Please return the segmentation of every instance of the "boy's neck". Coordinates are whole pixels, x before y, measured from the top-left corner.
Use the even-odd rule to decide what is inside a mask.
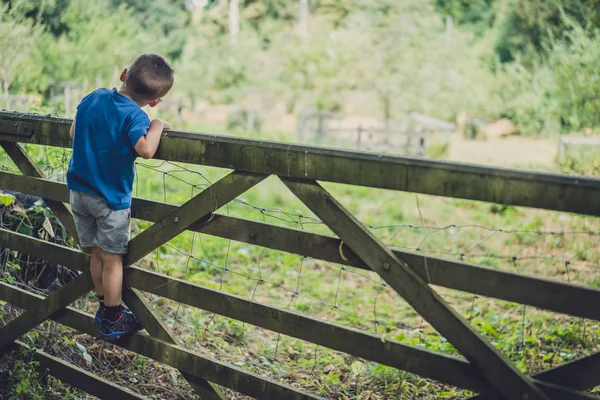
[[[129,93],[124,83],[118,91],[120,94],[131,99],[132,100],[142,108],[149,104],[148,103],[148,102],[143,101],[139,101],[135,99],[133,95]]]

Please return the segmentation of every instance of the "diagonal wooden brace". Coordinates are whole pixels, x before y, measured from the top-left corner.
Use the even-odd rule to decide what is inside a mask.
[[[90,291],[93,286],[90,270],[88,269],[73,280],[45,298],[41,306],[35,309],[29,309],[0,329],[0,352],[20,336],[26,333],[50,317],[56,312],[66,307]]]
[[[26,175],[38,178],[45,178],[43,173],[29,157],[23,148],[19,143],[0,141],[0,144],[5,151],[22,173]],[[78,241],[77,233],[73,217],[69,209],[63,203],[56,201],[44,198],[46,205],[51,209],[54,214],[63,225],[71,237]]]
[[[407,264],[400,260],[333,197],[315,181],[295,181],[282,179],[285,185],[325,223],[374,271],[378,273],[383,279],[441,334],[460,351],[506,399],[520,399],[539,400],[549,398],[531,380],[517,369],[504,355],[488,342],[463,318],[457,313],[411,268]]]
[[[236,171],[229,174],[182,205],[165,216],[130,242],[130,248],[123,265],[131,265],[185,230],[192,224],[203,218],[207,217],[215,211],[266,178],[264,175],[248,174]],[[125,300],[147,331],[152,335],[175,344],[175,340],[168,332],[139,296],[133,292],[128,290],[124,292]],[[184,377],[202,398],[212,400],[225,399],[223,393],[216,385],[205,380],[188,374],[182,373]]]
[[[180,345],[163,324],[136,289],[126,288],[123,293],[123,298],[125,302],[133,312],[151,336],[152,336],[170,343]],[[179,371],[186,380],[202,400],[225,400],[227,399],[218,385],[183,371]]]
[[[556,385],[560,385],[572,390],[588,390],[600,385],[600,353],[595,353],[580,359],[542,372],[534,375],[533,378],[545,381]],[[495,399],[494,395],[481,394],[470,398],[480,400],[488,400]]]
[[[218,209],[245,192],[266,178],[267,176],[234,171],[221,179],[185,203],[168,214],[130,241],[128,253],[124,260],[124,265],[128,266],[138,261],[151,252],[187,229],[190,225],[199,220],[209,216]]]

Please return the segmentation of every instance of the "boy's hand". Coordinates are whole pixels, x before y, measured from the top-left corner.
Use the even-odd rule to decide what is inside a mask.
[[[163,120],[159,119],[153,119],[151,123],[146,135],[141,137],[138,141],[134,147],[139,156],[143,157],[144,159],[148,159],[153,157],[159,145],[163,131],[166,129],[172,129],[172,126],[167,122]]]

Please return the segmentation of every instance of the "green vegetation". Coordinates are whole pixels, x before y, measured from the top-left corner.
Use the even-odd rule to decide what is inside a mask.
[[[3,93],[41,94],[46,103],[52,83],[70,81],[84,84],[84,93],[99,85],[116,86],[118,73],[139,53],[153,51],[167,55],[177,69],[177,81],[173,96],[185,97],[187,103],[234,104],[271,113],[274,104],[284,102],[288,112],[309,108],[333,111],[351,108],[381,119],[398,119],[407,111],[416,111],[451,121],[461,111],[483,118],[507,117],[517,124],[521,134],[547,134],[597,128],[600,123],[600,103],[596,94],[600,88],[598,24],[600,11],[598,0],[476,0],[397,1],[389,0],[309,0],[306,20],[300,20],[300,1],[256,0],[240,1],[237,20],[227,1],[105,0],[90,2],[70,0],[0,1],[0,77]],[[356,95],[363,101],[350,105]]]
[[[398,119],[409,110],[452,121],[462,111],[481,118],[507,117],[517,124],[521,134],[571,133],[600,127],[600,73],[599,2],[592,0],[436,0],[310,0],[307,25],[299,23],[300,2],[281,0],[241,0],[238,36],[231,35],[228,1],[211,0],[201,9],[202,1],[101,0],[90,2],[71,0],[2,1],[0,11],[0,69],[3,93],[41,95],[40,112],[65,112],[49,99],[53,82],[71,81],[83,84],[85,91],[118,84],[117,75],[138,53],[153,51],[168,55],[177,72],[172,98],[182,98],[190,109],[199,105],[236,105],[242,109],[230,123],[231,131],[241,130],[250,109],[294,114],[305,108],[359,113],[381,119]],[[468,201],[329,184],[325,187],[384,242],[397,248],[423,251],[426,255],[465,260],[492,268],[600,287],[598,242],[599,222],[593,218]],[[436,351],[457,355],[457,351],[373,273],[187,231],[143,260],[145,268],[269,304],[314,316]],[[152,306],[191,349],[334,399],[467,398],[470,393],[219,316],[153,296]],[[448,302],[524,371],[531,374],[598,351],[600,324],[451,290],[436,288]],[[324,234],[332,233],[273,176],[222,209],[221,213]],[[225,174],[225,170],[140,160],[134,195],[179,205]],[[183,385],[174,373],[138,356],[131,360],[110,348],[115,372],[77,355],[72,361],[148,395],[165,396],[169,384]],[[107,356],[88,338],[76,338],[58,331],[52,341],[36,344],[55,354],[77,354],[81,342],[97,360]],[[51,178],[61,181],[69,151],[27,145],[30,153]],[[17,386],[35,365],[13,363],[28,357],[12,358],[11,396],[27,387],[29,397],[55,389],[51,386]],[[600,170],[596,158],[563,160],[561,171],[597,176]],[[196,120],[191,112],[183,124],[188,130],[216,129],[211,121]],[[8,265],[2,278],[11,282],[23,276],[19,265]],[[290,135],[261,131],[260,138],[291,141]],[[38,206],[23,213],[45,221],[47,210]],[[94,312],[94,301],[80,301],[77,306]],[[3,168],[14,170],[2,152],[0,162]],[[150,224],[136,221],[134,235]],[[161,381],[161,392],[143,384]],[[13,200],[0,196],[0,204]]]

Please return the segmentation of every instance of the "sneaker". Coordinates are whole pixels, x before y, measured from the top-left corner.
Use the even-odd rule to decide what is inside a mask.
[[[101,337],[107,340],[115,340],[120,338],[121,336],[139,331],[143,329],[141,325],[134,315],[128,310],[123,310],[115,321],[111,321],[105,318],[101,320],[100,335]]]
[[[104,307],[100,306],[99,306],[97,310],[93,320],[93,324],[97,325],[101,325],[102,321],[105,317],[105,312],[106,314]],[[122,307],[123,311],[127,312],[131,312],[124,303],[122,303]]]
[[[98,310],[97,310],[93,320],[93,324],[97,325],[101,325],[102,321],[105,317],[105,312],[104,307],[100,306],[99,305]]]

